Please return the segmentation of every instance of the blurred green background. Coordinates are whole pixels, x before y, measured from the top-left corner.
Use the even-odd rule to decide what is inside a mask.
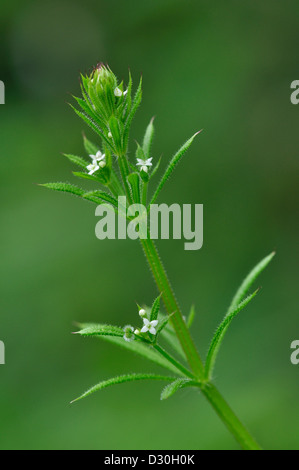
[[[163,192],[161,202],[204,203],[204,247],[198,252],[184,252],[183,241],[162,241],[158,244],[183,311],[187,314],[192,302],[198,310],[192,333],[203,356],[210,340],[244,274],[259,260],[275,248],[278,254],[258,283],[264,287],[258,297],[233,324],[223,345],[215,371],[215,382],[239,416],[266,449],[298,449],[299,437],[298,366],[290,365],[290,342],[298,337],[298,247],[298,107],[290,104],[290,83],[298,77],[298,1],[275,2],[162,0],[158,1],[85,0],[19,1],[0,3],[0,78],[6,84],[6,104],[0,107],[1,195],[0,338],[6,345],[6,366],[0,366],[0,448],[5,449],[233,449],[239,448],[202,396],[187,388],[166,402],[158,401],[162,383],[127,384],[108,389],[72,406],[67,403],[97,381],[125,372],[162,370],[109,344],[73,336],[73,321],[109,322],[121,325],[137,321],[135,301],[151,303],[157,292],[137,241],[98,241],[95,236],[95,206],[67,196],[42,189],[34,183],[54,181],[75,182],[71,166],[60,152],[83,154],[82,131],[89,132],[66,104],[79,90],[79,72],[87,72],[100,61],[107,62],[120,79],[126,80],[130,68],[136,85],[141,72],[144,80],[144,99],[133,125],[131,144],[132,152],[151,116],[156,115],[155,159],[163,153],[163,166],[178,147],[198,129],[205,128]]]

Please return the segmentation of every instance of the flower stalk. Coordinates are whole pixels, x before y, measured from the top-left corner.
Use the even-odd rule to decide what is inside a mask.
[[[222,421],[244,450],[261,450],[261,448],[236,416],[217,389],[212,383],[205,380],[203,363],[195,346],[189,331],[183,318],[171,286],[159,255],[153,241],[149,239],[147,240],[141,240],[142,245],[151,270],[163,299],[167,311],[169,315],[174,312],[170,320],[172,322],[178,338],[182,346],[194,375],[184,372],[188,376],[197,379],[199,387]]]

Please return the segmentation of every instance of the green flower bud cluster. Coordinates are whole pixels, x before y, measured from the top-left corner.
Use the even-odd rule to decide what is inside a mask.
[[[125,91],[123,82],[119,83],[116,77],[109,67],[101,64],[89,75],[85,76],[81,75],[81,84],[82,98],[75,98],[82,110],[74,110],[82,119],[86,121],[93,130],[102,138],[103,142],[116,156],[121,157],[126,156],[130,127],[134,116],[141,101],[142,94],[141,81],[134,97],[132,99],[132,80],[129,73],[129,81],[127,89]]]

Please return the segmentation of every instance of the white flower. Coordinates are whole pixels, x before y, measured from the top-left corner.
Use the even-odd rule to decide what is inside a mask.
[[[125,341],[130,342],[134,340],[135,339],[134,332],[134,328],[130,325],[126,325],[123,329],[124,333],[125,333],[123,337]]]
[[[146,311],[144,309],[140,309],[142,310],[139,310],[139,314],[141,318],[142,316],[142,318],[146,316]]]
[[[143,160],[139,158],[137,158],[137,163],[136,165],[141,167],[141,171],[148,172],[148,167],[149,169],[152,165],[152,158],[146,159],[148,160]]]
[[[90,155],[93,161],[93,165],[99,166],[97,167],[100,167],[96,169],[102,168],[104,168],[106,165],[105,154],[102,154],[101,151],[99,151],[95,154],[97,155]],[[92,165],[88,165],[91,167]],[[98,170],[94,170],[96,171]]]
[[[109,130],[108,135],[108,136],[111,140],[112,137],[112,134]]]
[[[91,159],[92,157],[93,162],[99,162],[105,160],[105,154],[102,154],[101,151],[99,151],[95,154],[97,155],[89,155]]]
[[[128,90],[127,90],[123,92],[120,88],[116,87],[114,91],[114,95],[117,97],[125,96],[127,94]]]
[[[94,161],[94,162],[86,167],[89,173],[87,174],[91,175],[100,169],[100,168],[96,161]]]
[[[144,325],[142,329],[141,330],[142,333],[146,333],[148,330],[151,334],[156,335],[157,332],[155,328],[157,326],[158,322],[158,320],[149,321],[148,319],[144,318],[143,317],[143,321]]]

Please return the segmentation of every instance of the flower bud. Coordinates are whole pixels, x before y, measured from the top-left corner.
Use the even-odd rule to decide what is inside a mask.
[[[103,119],[108,120],[113,114],[116,102],[116,98],[114,92],[117,87],[117,81],[116,77],[110,69],[109,67],[102,64],[100,64],[92,73],[89,77],[86,77],[83,83],[85,89],[94,109]]]
[[[123,337],[125,341],[129,342],[133,341],[135,337],[134,332],[134,328],[130,325],[126,325],[123,329],[124,333],[124,335]]]

